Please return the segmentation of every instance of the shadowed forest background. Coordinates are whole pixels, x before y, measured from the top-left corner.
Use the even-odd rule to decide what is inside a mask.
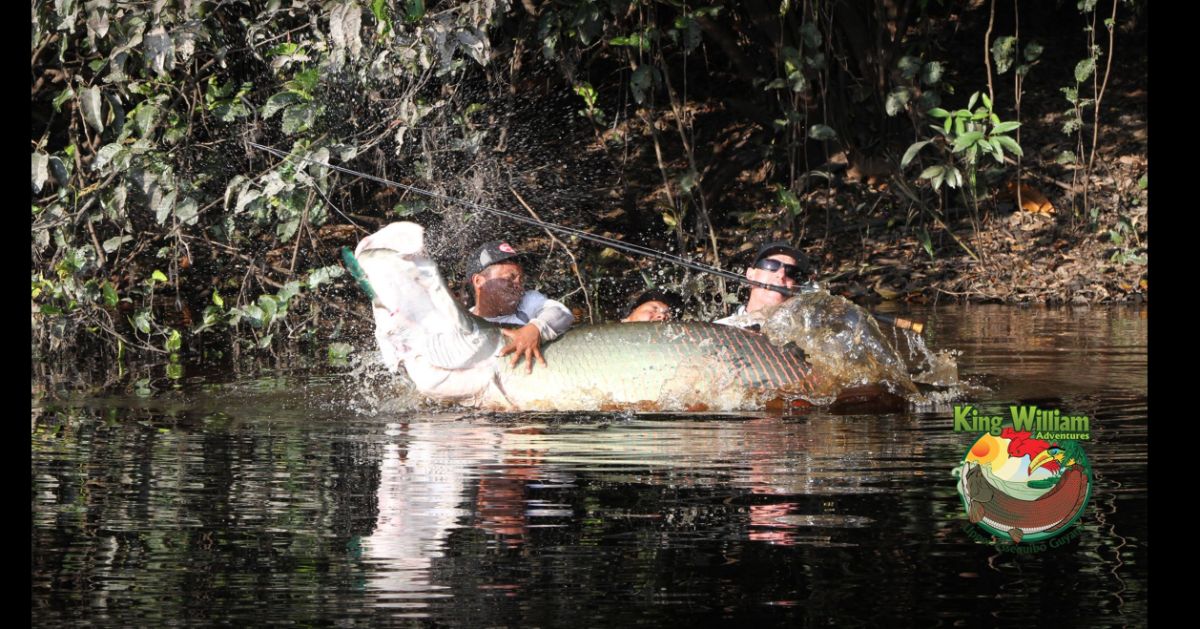
[[[452,286],[460,281],[464,256],[482,241],[502,237],[541,257],[530,283],[596,321],[614,318],[629,296],[653,284],[685,294],[691,318],[723,315],[739,297],[737,285],[544,232],[308,163],[282,160],[249,146],[250,141],[452,197],[602,234],[740,272],[759,242],[787,238],[807,251],[830,290],[862,302],[964,300],[1015,303],[1083,304],[1147,299],[1146,2],[714,1],[641,0],[152,2],[33,1],[31,42],[32,321],[34,360],[68,352],[112,365],[128,355],[217,358],[300,348],[342,356],[370,330],[368,303],[342,268],[338,251],[394,220],[412,220],[426,226],[430,249]]]

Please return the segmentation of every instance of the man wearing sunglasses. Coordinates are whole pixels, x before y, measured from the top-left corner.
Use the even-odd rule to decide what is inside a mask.
[[[548,298],[538,291],[524,289],[524,272],[521,262],[527,255],[518,252],[506,242],[494,241],[483,244],[468,261],[466,276],[474,302],[470,312],[491,322],[519,325],[518,329],[503,329],[502,333],[509,338],[509,343],[501,352],[501,356],[513,354],[511,365],[515,366],[524,357],[528,372],[532,371],[534,356],[545,366],[540,349],[541,342],[555,339],[569,328],[574,321],[574,315],[562,303]]]
[[[802,252],[785,241],[773,241],[762,246],[758,251],[752,263],[745,273],[747,278],[753,281],[790,290],[794,290],[811,275],[811,267],[807,258]],[[714,321],[714,323],[746,328],[757,324],[745,315],[782,303],[789,296],[771,289],[751,285],[748,301],[739,306],[733,315]]]

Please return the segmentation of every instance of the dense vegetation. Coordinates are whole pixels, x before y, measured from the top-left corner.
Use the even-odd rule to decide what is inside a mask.
[[[35,356],[66,350],[102,355],[271,352],[295,342],[343,353],[346,334],[367,324],[365,303],[339,265],[337,249],[402,216],[430,225],[431,248],[452,278],[464,251],[501,230],[547,256],[539,283],[590,315],[612,314],[612,305],[648,282],[669,284],[687,293],[698,316],[721,312],[737,288],[576,242],[552,242],[538,232],[303,161],[283,160],[249,146],[250,141],[477,203],[518,211],[731,267],[759,236],[789,237],[819,255],[825,277],[855,296],[869,296],[926,295],[975,281],[967,297],[998,300],[1109,301],[1144,294],[1145,236],[1144,111],[1145,4],[1124,2],[1010,2],[571,0],[161,1],[131,4],[99,0],[34,0],[32,32],[32,321]],[[1083,266],[1107,265],[1100,280],[1069,271],[1058,282],[1029,288],[999,236],[1019,229],[1051,257],[1073,252]],[[1132,111],[1115,127],[1113,102]],[[1028,277],[1055,277],[1048,269],[1029,269]],[[874,246],[881,258],[858,255]]]

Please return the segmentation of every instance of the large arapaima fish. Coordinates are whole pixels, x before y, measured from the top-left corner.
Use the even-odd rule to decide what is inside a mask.
[[[676,411],[724,411],[806,407],[815,404],[845,408],[865,406],[882,409],[904,407],[904,398],[878,383],[838,381],[815,368],[798,347],[772,344],[765,335],[727,326],[696,322],[602,324],[577,326],[541,348],[547,365],[537,364],[529,374],[524,363],[511,368],[509,358],[497,356],[506,343],[500,327],[471,314],[454,299],[424,248],[423,227],[413,223],[394,223],[359,242],[355,255],[374,291],[373,309],[377,341],[387,368],[397,372],[402,365],[420,393],[432,399],[492,410],[594,411],[599,410]]]

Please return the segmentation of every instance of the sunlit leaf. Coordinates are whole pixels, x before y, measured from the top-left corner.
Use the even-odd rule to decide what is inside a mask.
[[[97,87],[89,87],[81,90],[80,95],[80,106],[86,123],[98,133],[103,132],[104,126],[102,115],[101,106],[102,101],[100,89]]]
[[[103,250],[107,253],[111,253],[119,248],[123,244],[132,240],[133,240],[133,237],[128,235],[120,235],[108,239],[103,242],[102,245]]]
[[[34,193],[40,193],[43,186],[49,177],[49,157],[42,153],[35,152],[31,154],[31,182]]]
[[[1074,70],[1074,75],[1077,83],[1081,83],[1085,81],[1091,76],[1095,69],[1095,58],[1089,58],[1079,61]]]
[[[996,65],[996,70],[998,74],[1004,74],[1011,66],[1016,56],[1017,44],[1016,38],[1012,36],[1003,36],[996,39],[993,43],[991,50],[992,57]]]
[[[932,86],[939,82],[944,73],[944,67],[938,62],[928,62],[922,67],[921,74],[921,80],[923,84]]]
[[[819,141],[827,141],[836,139],[837,135],[835,129],[823,124],[817,124],[810,127],[808,133],[809,138]]]
[[[922,148],[930,143],[930,140],[915,142],[909,146],[902,158],[901,164],[901,168],[905,167],[912,161]]]

